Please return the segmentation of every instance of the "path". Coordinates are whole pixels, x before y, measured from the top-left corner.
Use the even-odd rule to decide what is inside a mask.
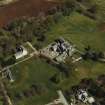
[[[32,48],[35,54],[38,55],[39,55],[39,52],[35,49],[37,48],[33,47],[33,45],[29,42],[26,43],[31,47],[29,48]]]
[[[62,103],[64,105],[70,105],[68,103],[61,90],[57,91],[58,94],[60,99],[59,99]]]
[[[46,104],[47,105],[56,105],[60,104],[65,105],[69,105],[69,104],[63,94],[61,90],[58,90],[57,92],[59,96],[59,98],[50,103]]]
[[[6,99],[6,100],[8,104],[9,105],[13,105],[9,96],[8,95],[4,85],[1,80],[0,82],[0,89],[1,89],[5,99]]]

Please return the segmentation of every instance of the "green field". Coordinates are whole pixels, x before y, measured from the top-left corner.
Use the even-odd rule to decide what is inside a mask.
[[[19,93],[29,90],[33,83],[34,84],[41,84],[41,85],[46,87],[45,91],[43,91],[43,94],[39,95],[41,96],[37,95],[33,96],[29,98],[22,98],[24,99],[15,105],[42,105],[44,104],[42,103],[46,104],[52,100],[53,100],[54,97],[56,97],[56,92],[54,88],[52,83],[49,80],[54,74],[58,72],[59,71],[55,68],[47,64],[44,60],[39,60],[41,59],[35,57],[31,59],[30,60],[20,64],[21,65],[18,65],[12,68],[12,73],[15,80],[16,81],[12,84],[8,85],[8,88],[11,95],[11,97],[15,102],[16,100],[15,101],[15,96],[18,92]]]
[[[80,51],[84,51],[84,48],[89,45],[91,46],[91,48],[97,51],[105,51],[105,32],[101,31],[99,28],[99,24],[98,22],[87,17],[78,13],[75,12],[70,15],[72,16],[66,16],[59,20],[59,23],[58,23],[51,27],[50,31],[46,33],[48,38],[46,43],[50,43],[51,42],[55,39],[61,37],[63,37],[70,42],[71,42],[76,45],[76,46]],[[75,65],[78,70],[79,71],[73,71],[71,74],[70,78],[61,83],[60,86],[64,88],[64,89],[68,88],[74,84],[78,83],[82,78],[89,77],[95,78],[99,75],[105,73],[105,65],[103,62],[102,64],[97,62],[89,61],[82,61],[76,64]],[[67,85],[64,85],[65,84]]]
[[[61,19],[60,19],[59,23],[56,24],[52,27],[51,28],[49,32],[45,34],[47,34],[47,41],[46,41],[47,43],[51,42],[55,39],[61,37],[63,37],[68,40],[74,44],[79,48],[77,49],[83,50],[83,48],[87,46],[88,45],[89,45],[93,48],[97,50],[105,50],[105,45],[104,47],[105,39],[105,32],[101,32],[97,27],[98,27],[98,22],[91,19],[85,16],[81,15],[78,13],[75,12],[70,15],[72,16],[67,16]]]

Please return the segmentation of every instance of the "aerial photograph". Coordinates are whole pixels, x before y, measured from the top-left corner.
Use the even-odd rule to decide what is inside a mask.
[[[105,0],[0,0],[0,105],[105,105]]]

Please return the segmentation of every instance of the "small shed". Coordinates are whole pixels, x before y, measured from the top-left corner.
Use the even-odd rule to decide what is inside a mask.
[[[28,51],[26,50],[27,49],[22,46],[21,46],[17,48],[17,51],[14,55],[16,59],[19,59],[27,55],[28,53]]]
[[[89,103],[91,104],[95,102],[95,99],[93,97],[89,97],[88,100]]]

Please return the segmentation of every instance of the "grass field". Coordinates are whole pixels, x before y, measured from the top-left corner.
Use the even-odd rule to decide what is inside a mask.
[[[98,22],[89,18],[78,13],[75,12],[70,15],[72,16],[68,16],[61,19],[60,20],[56,25],[52,26],[50,30],[47,34],[48,40],[47,38],[47,43],[49,43],[53,41],[55,39],[61,37],[59,36],[63,37],[70,42],[71,42],[76,45],[79,50],[83,51],[86,46],[90,45],[92,48],[93,49],[97,51],[105,51],[105,32],[99,30],[98,24],[99,24]],[[90,77],[95,78],[99,75],[105,73],[105,66],[104,62],[103,64],[97,62],[89,61],[82,61],[76,64],[75,65],[78,71],[73,71],[71,74],[70,78],[67,80],[63,81],[60,85],[64,89],[68,88],[73,85],[77,83],[83,78]]]
[[[34,96],[29,98],[23,98],[22,101],[18,101],[20,102],[15,105],[41,105],[46,104],[52,100],[50,99],[54,100],[51,98],[56,97],[56,93],[55,89],[54,89],[52,84],[49,80],[54,74],[58,72],[59,71],[55,68],[49,65],[43,60],[41,60],[37,58],[34,58],[30,59],[30,60],[20,64],[21,65],[18,65],[12,68],[12,73],[15,80],[15,82],[14,83],[9,85],[8,88],[11,95],[11,98],[16,101],[15,98],[16,93],[25,92],[23,91],[29,90],[33,83],[34,84],[40,84],[46,87],[45,91],[43,91],[43,94],[39,96],[37,95]]]
[[[48,38],[46,42],[48,43],[54,40],[55,39],[61,37],[59,36],[63,37],[73,43],[78,47],[78,49],[82,50],[88,45],[92,46],[93,49],[100,50],[105,50],[104,44],[105,42],[104,43],[105,37],[105,32],[98,31],[100,30],[97,28],[98,22],[95,21],[87,17],[74,12],[74,13],[71,14],[71,16],[65,17],[61,19],[60,19],[59,23],[53,26],[47,34],[47,36]]]

